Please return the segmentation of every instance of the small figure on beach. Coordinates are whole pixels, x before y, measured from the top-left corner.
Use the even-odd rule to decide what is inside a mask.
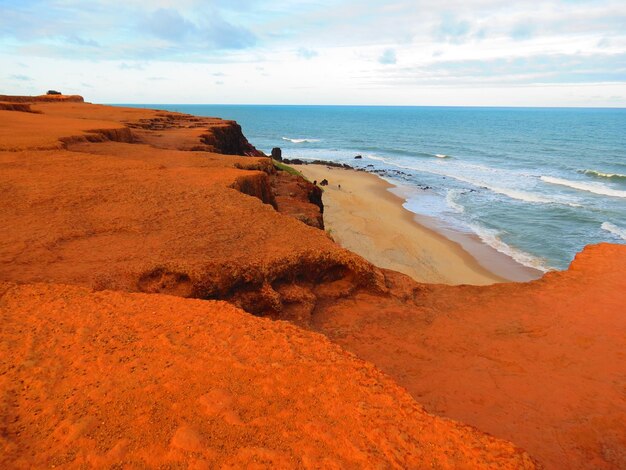
[[[329,184],[327,179],[323,179],[320,183],[320,186],[328,186],[328,184]]]
[[[317,180],[314,180],[313,183],[315,185],[317,185]]]
[[[341,184],[338,184],[338,189],[341,189]]]

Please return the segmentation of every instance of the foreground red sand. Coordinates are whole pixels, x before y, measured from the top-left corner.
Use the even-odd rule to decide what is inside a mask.
[[[363,294],[335,303],[314,316],[314,327],[363,359],[371,361],[397,380],[430,412],[457,419],[522,446],[548,468],[574,468],[615,469],[626,467],[626,246],[604,244],[588,247],[577,257],[568,271],[550,273],[540,280],[524,284],[503,284],[486,287],[423,285],[400,281],[397,290],[404,289],[406,301]]]
[[[0,313],[3,323],[0,335],[0,389],[2,393],[2,432],[0,436],[0,464],[1,468],[69,467],[121,465],[125,467],[254,468],[371,468],[379,466],[401,468],[535,468],[528,455],[508,443],[483,434],[469,427],[426,414],[405,391],[369,364],[352,357],[320,335],[304,331],[287,323],[256,318],[224,302],[181,299],[172,296],[99,292],[69,286],[0,284]]]
[[[285,466],[388,466],[521,467],[533,465],[525,453],[507,443],[420,411],[419,402],[430,411],[454,418],[521,446],[548,468],[626,468],[624,327],[626,247],[610,245],[588,248],[568,272],[551,274],[536,282],[479,287],[419,284],[400,274],[378,268],[334,243],[320,228],[319,191],[310,184],[277,170],[246,141],[236,123],[156,111],[70,103],[19,102],[0,110],[0,226],[0,281],[5,281],[1,306],[0,390],[3,401],[0,427],[7,461],[26,465],[131,463],[153,465],[160,461],[190,466],[259,464]],[[282,323],[252,317],[248,313],[291,321],[303,327],[315,329],[379,368],[410,393],[415,401],[372,367],[339,350],[319,336]],[[230,304],[180,298],[226,300]]]

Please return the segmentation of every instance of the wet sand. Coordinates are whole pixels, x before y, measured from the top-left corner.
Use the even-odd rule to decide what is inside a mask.
[[[540,277],[542,273],[520,265],[513,260],[468,235],[436,231],[436,221],[423,219],[403,207],[404,200],[390,191],[394,186],[376,175],[364,172],[317,165],[300,165],[295,168],[312,181],[327,179],[330,184],[324,188],[325,225],[336,242],[362,256],[377,266],[395,270],[408,275],[417,281],[433,283],[486,285],[506,281],[526,281]]]

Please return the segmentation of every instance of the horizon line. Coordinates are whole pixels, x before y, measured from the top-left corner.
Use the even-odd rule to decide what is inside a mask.
[[[561,106],[527,106],[505,105],[400,105],[392,104],[386,105],[382,104],[283,104],[261,103],[146,103],[121,102],[117,103],[93,103],[112,106],[122,106],[126,105],[135,106],[264,106],[287,107],[369,107],[392,108],[465,108],[508,109],[512,108],[517,109],[603,109],[626,110],[626,106],[569,106],[565,105]]]

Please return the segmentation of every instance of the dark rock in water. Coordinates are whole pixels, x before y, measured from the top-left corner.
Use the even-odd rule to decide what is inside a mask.
[[[357,155],[353,158],[357,159],[361,159],[364,158],[360,155]]]
[[[62,95],[62,93],[55,90],[48,90],[46,94],[49,95]]]
[[[353,167],[347,164],[343,163],[339,163],[331,161],[318,160],[308,161],[304,161],[300,159],[285,159],[281,160],[287,164],[298,165],[305,164],[310,164],[323,165],[328,167],[348,169],[354,169]]]
[[[278,161],[283,161],[281,148],[273,148],[271,152],[271,158]]]
[[[320,186],[328,186],[328,184],[329,184],[327,179],[323,179],[320,183]]]
[[[294,165],[301,165],[306,164],[308,163],[300,159],[283,159],[282,161],[287,164]]]
[[[315,160],[310,163],[315,164],[324,165],[330,167],[334,167],[348,169],[352,169],[354,168],[349,165],[330,161],[317,160]]]

